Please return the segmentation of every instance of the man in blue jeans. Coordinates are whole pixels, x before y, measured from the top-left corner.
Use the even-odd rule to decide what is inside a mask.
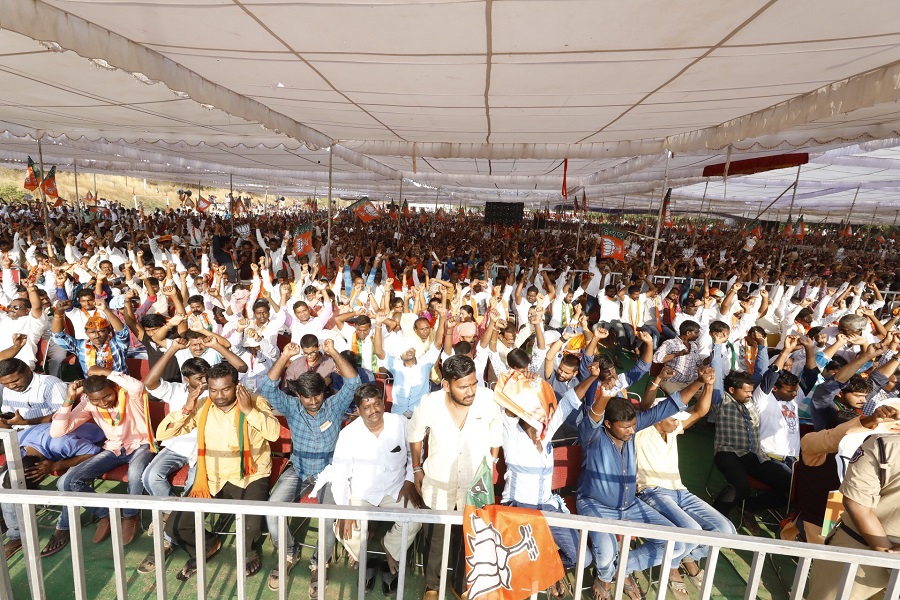
[[[569,512],[560,496],[552,491],[554,460],[552,439],[556,431],[565,421],[568,415],[579,410],[584,396],[599,375],[599,364],[595,362],[590,364],[590,375],[563,395],[557,408],[550,418],[541,442],[539,433],[516,415],[506,410],[503,422],[503,449],[506,466],[502,501],[504,505],[568,514]],[[558,547],[564,569],[574,569],[577,563],[578,535],[574,529],[551,527],[551,532]],[[552,597],[561,597],[571,593],[564,576],[551,590]]]
[[[579,434],[584,454],[582,472],[578,485],[577,509],[579,515],[615,520],[627,520],[662,526],[674,526],[671,522],[636,496],[636,466],[635,433],[647,428],[685,409],[681,393],[677,392],[648,410],[637,413],[630,401],[624,398],[607,396],[602,389],[597,398],[584,404]],[[618,546],[615,536],[610,533],[590,532],[589,537],[592,548],[596,575],[593,586],[594,598],[601,600],[608,600],[617,568]],[[636,571],[642,571],[661,564],[665,547],[663,540],[648,539],[628,554],[624,590],[628,597],[637,600],[644,596],[637,582],[630,574]],[[680,561],[686,551],[683,543],[674,543],[674,563]]]
[[[152,443],[143,382],[122,374],[95,365],[89,367],[87,379],[70,384],[66,401],[53,418],[50,430],[51,437],[60,437],[70,433],[83,424],[93,421],[100,427],[106,438],[102,452],[66,472],[57,482],[58,490],[65,492],[94,492],[92,481],[124,463],[128,465],[128,494],[141,496],[144,490],[141,480],[144,470],[153,458]],[[42,552],[42,557],[54,554],[69,544],[68,511],[63,511],[52,538]],[[138,530],[140,511],[135,509],[122,509],[122,526],[123,544],[128,545],[134,538]],[[93,539],[93,543],[100,543],[108,537],[111,528],[108,508],[87,508],[100,519]],[[74,405],[84,396],[80,404]]]
[[[702,366],[698,370],[698,379],[683,391],[697,390],[700,384],[704,386],[697,403],[686,411],[682,411],[639,432],[636,436],[638,498],[656,510],[675,525],[683,528],[735,534],[735,527],[729,520],[707,503],[687,490],[681,480],[678,459],[677,436],[703,418],[710,409],[716,377],[715,368]],[[687,544],[682,562],[689,579],[700,589],[703,579],[703,572],[698,565],[699,561],[707,555],[709,547]],[[673,375],[673,370],[667,367],[649,383],[641,407],[649,407],[655,402],[660,383]],[[676,598],[686,600],[689,596],[679,570],[675,567],[669,575],[669,588]]]
[[[353,401],[355,391],[360,384],[356,368],[335,349],[333,340],[327,339],[323,342],[324,352],[333,359],[336,371],[345,381],[338,393],[325,400],[326,381],[317,372],[305,372],[295,380],[288,382],[288,388],[295,396],[285,394],[278,386],[281,376],[291,359],[303,353],[300,346],[294,343],[287,344],[267,376],[258,380],[258,392],[269,401],[271,407],[284,415],[288,423],[292,441],[291,466],[282,473],[268,500],[278,502],[293,502],[312,491],[316,485],[316,479],[331,462],[344,415]],[[311,571],[309,593],[311,599],[318,598],[318,544],[310,560]],[[331,520],[326,520],[318,533],[325,536],[325,556],[331,556],[336,541]],[[266,518],[267,526],[276,550],[279,546],[278,515],[269,514]],[[288,569],[292,568],[298,558],[294,539],[289,530],[285,542],[288,546]],[[317,499],[320,504],[335,504],[328,484],[318,490]],[[274,591],[280,586],[278,566],[269,575],[268,587]]]

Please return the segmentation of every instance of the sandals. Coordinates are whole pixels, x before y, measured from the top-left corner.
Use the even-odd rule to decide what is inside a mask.
[[[277,566],[270,572],[267,583],[267,587],[272,591],[277,591],[280,585],[280,568]],[[296,551],[286,556],[286,566],[287,574],[289,574],[297,562],[300,554]]]
[[[57,528],[47,544],[41,552],[41,558],[48,557],[57,553],[69,545],[70,541],[69,532],[68,530],[58,530]]]
[[[626,579],[623,586],[623,592],[632,600],[646,600],[646,596],[638,583],[630,574]]]
[[[548,597],[560,600],[570,595],[573,595],[573,589],[566,576],[564,577],[552,585],[547,591]]]
[[[190,558],[176,575],[176,579],[180,581],[187,581],[195,575],[197,571],[197,566],[196,559]],[[220,540],[216,540],[215,544],[207,551],[206,558],[208,560],[210,559],[221,550],[222,544]]]
[[[251,577],[257,574],[261,569],[262,565],[260,557],[257,552],[253,552],[248,559],[246,565],[246,572],[245,570],[246,577]]]
[[[611,600],[612,596],[611,594],[611,590],[603,587],[600,579],[595,577],[592,587],[593,600]]]
[[[687,588],[683,581],[676,581],[670,580],[668,583],[668,587],[671,592],[673,596],[679,600],[689,600],[690,596],[687,590]]]
[[[690,575],[682,563],[682,567],[681,569],[683,577],[687,577],[690,582],[699,589],[702,589],[703,581],[704,583],[705,571],[701,568],[696,575]]]

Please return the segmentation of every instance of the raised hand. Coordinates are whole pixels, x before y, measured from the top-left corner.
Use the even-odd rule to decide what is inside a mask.
[[[283,357],[287,357],[289,359],[299,355],[303,352],[299,344],[291,342],[289,343],[283,348],[281,353]]]

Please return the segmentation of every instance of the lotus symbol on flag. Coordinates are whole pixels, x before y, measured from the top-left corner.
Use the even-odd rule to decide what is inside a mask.
[[[380,215],[379,214],[375,206],[369,203],[364,206],[365,213],[373,217],[377,217]]]
[[[504,546],[500,532],[490,523],[486,523],[476,514],[470,513],[472,529],[476,534],[466,536],[472,555],[465,557],[470,569],[467,576],[468,596],[470,600],[484,596],[500,588],[511,590],[512,573],[508,561],[515,555],[527,550],[530,561],[536,561],[540,553],[537,543],[533,537],[531,525],[520,525],[518,529],[521,536],[521,540],[512,546]]]
[[[602,251],[604,256],[606,256],[614,254],[616,250],[616,245],[613,240],[607,238],[603,238],[602,242],[603,246]]]

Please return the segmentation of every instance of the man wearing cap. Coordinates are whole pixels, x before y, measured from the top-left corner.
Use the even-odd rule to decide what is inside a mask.
[[[65,331],[64,311],[58,309],[54,315],[51,328],[55,342],[69,353],[75,354],[82,368],[82,372],[86,374],[93,365],[121,373],[127,371],[126,357],[130,344],[130,333],[119,318],[107,305],[105,299],[96,299],[97,304],[103,316],[95,315],[86,321],[85,326],[86,340],[77,340]]]

